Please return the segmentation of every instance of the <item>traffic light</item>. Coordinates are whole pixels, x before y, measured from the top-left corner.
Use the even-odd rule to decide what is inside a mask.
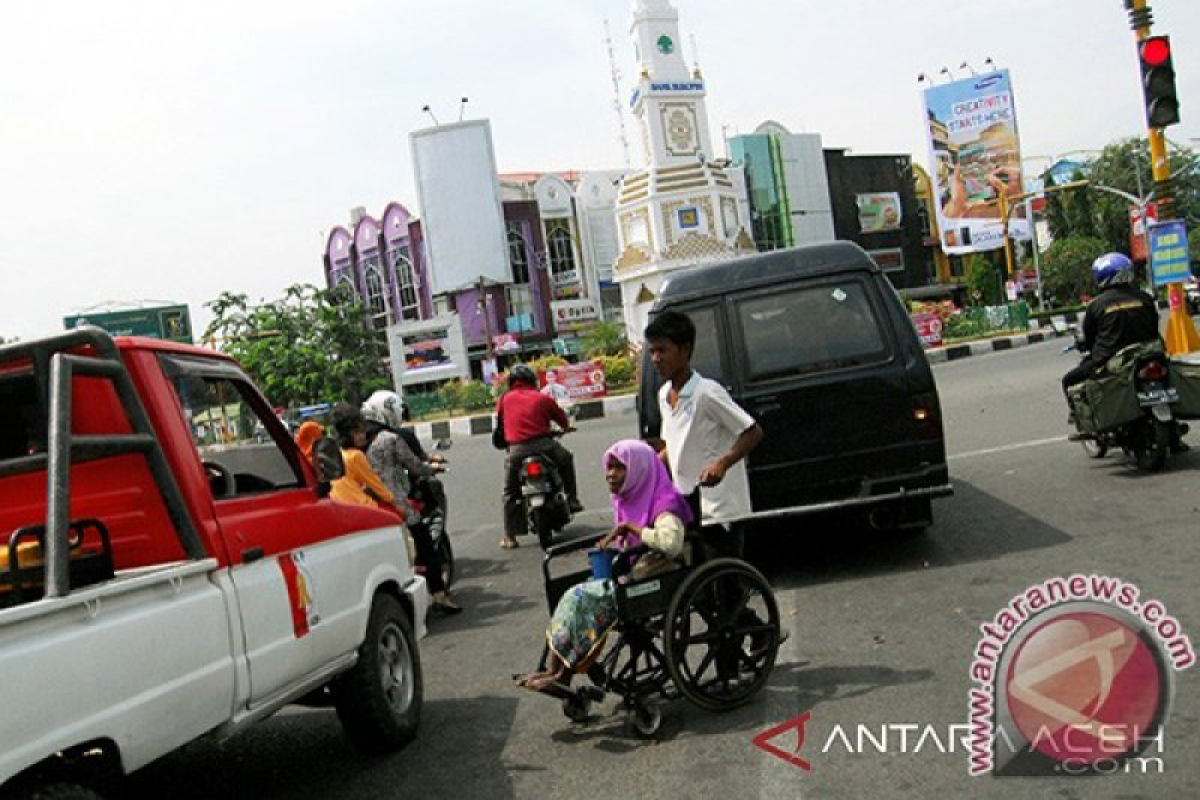
[[[1139,54],[1147,122],[1150,127],[1160,128],[1180,122],[1179,105],[1175,83],[1175,72],[1173,68],[1170,38],[1166,36],[1153,36],[1139,42]]]

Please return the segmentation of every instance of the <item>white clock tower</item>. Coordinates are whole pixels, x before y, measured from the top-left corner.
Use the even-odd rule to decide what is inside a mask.
[[[689,69],[681,54],[678,13],[668,0],[634,0],[632,30],[641,78],[630,102],[641,134],[645,167],[623,179],[616,208],[621,254],[614,268],[614,277],[621,285],[623,310],[630,340],[638,341],[647,321],[647,314],[668,272],[711,260],[726,259],[755,250],[744,218],[744,186],[738,186],[724,167],[715,165],[705,101],[705,85],[698,67]]]

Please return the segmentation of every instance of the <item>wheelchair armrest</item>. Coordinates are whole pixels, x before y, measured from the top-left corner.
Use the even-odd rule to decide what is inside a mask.
[[[612,576],[615,578],[628,574],[631,570],[636,559],[651,551],[651,547],[643,543],[634,547],[628,548],[617,553],[613,559],[612,570]]]
[[[545,561],[558,556],[591,548],[605,536],[606,532],[588,534],[553,545],[546,549]]]

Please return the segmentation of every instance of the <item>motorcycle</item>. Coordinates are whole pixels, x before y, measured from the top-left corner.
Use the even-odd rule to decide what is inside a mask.
[[[1162,468],[1172,448],[1188,431],[1188,425],[1175,420],[1172,405],[1179,402],[1178,392],[1171,384],[1168,358],[1161,350],[1149,349],[1137,354],[1129,347],[1112,358],[1104,368],[1110,371],[1123,367],[1133,372],[1128,384],[1132,388],[1133,396],[1125,398],[1124,412],[1125,422],[1100,430],[1085,430],[1078,403],[1072,418],[1078,432],[1072,438],[1079,441],[1088,457],[1097,459],[1105,457],[1111,449],[1119,448],[1143,471],[1155,471]],[[1086,350],[1081,332],[1075,329],[1075,343],[1064,348],[1064,352],[1075,350],[1086,356]],[[1089,378],[1084,384],[1095,383],[1096,378]],[[1082,385],[1074,389],[1082,393],[1085,389]],[[1122,386],[1119,391],[1129,391]]]
[[[547,456],[540,454],[525,456],[520,467],[520,485],[528,533],[535,536],[543,550],[548,549],[553,544],[553,535],[567,526],[573,518],[563,480],[555,463]],[[562,432],[556,432],[554,436],[560,436]]]

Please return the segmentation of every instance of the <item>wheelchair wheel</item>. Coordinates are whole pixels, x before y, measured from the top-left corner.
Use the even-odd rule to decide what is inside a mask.
[[[634,728],[640,736],[648,738],[653,736],[660,730],[662,721],[662,714],[659,708],[646,702],[638,700],[631,712],[630,720]]]
[[[620,636],[615,646],[605,655],[603,663],[606,688],[623,696],[643,696],[662,691],[669,679],[661,646],[655,639],[653,629],[629,626]]]
[[[768,680],[780,642],[779,612],[773,593],[765,578],[749,564],[735,559],[718,559],[702,565],[680,585],[671,602],[666,620],[664,648],[668,670],[679,692],[697,706],[710,711],[725,711],[745,703],[761,690]]]

